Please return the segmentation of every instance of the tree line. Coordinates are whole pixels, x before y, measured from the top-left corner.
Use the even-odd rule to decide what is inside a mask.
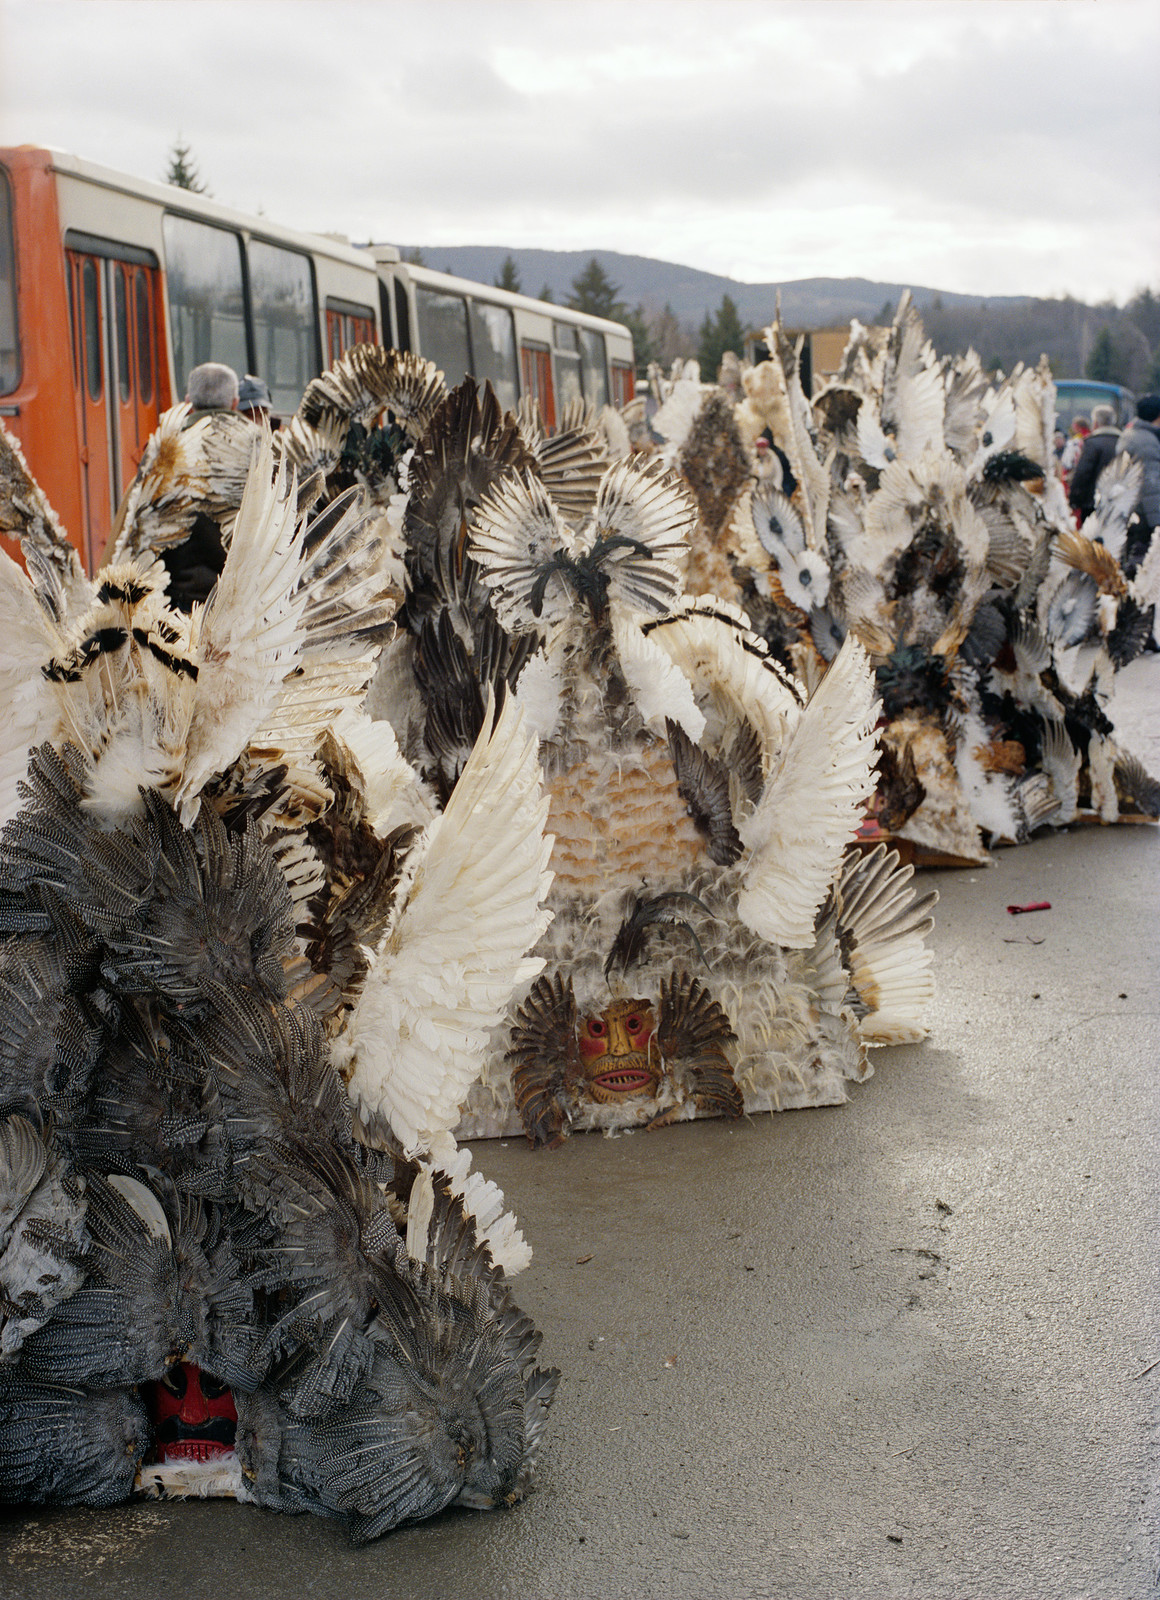
[[[1093,307],[1072,298],[1027,300],[1008,305],[960,302],[947,306],[939,295],[921,312],[926,332],[939,355],[954,356],[974,348],[987,370],[1010,372],[1017,363],[1034,364],[1046,353],[1056,378],[1086,377],[1125,385],[1137,393],[1160,390],[1160,291],[1142,287],[1121,309],[1109,301]],[[631,306],[620,299],[621,292],[594,255],[571,283],[566,306],[625,324],[633,336],[638,375],[654,360],[667,370],[675,359],[697,358],[705,380],[714,381],[725,351],[743,355],[747,338],[762,331],[743,327],[734,300],[726,293],[716,313],[707,312],[699,328],[678,318],[668,303],[659,311],[642,303]],[[178,137],[170,152],[165,181],[194,192],[207,193],[189,145]],[[497,288],[524,293],[516,258],[508,253],[494,282]],[[896,307],[887,300],[875,320],[884,325],[891,321]],[[426,266],[422,252],[416,249],[405,253],[404,260]],[[536,298],[553,303],[551,288],[545,283]]]

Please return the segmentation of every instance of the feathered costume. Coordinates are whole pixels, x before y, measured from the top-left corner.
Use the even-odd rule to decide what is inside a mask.
[[[809,698],[725,601],[683,593],[683,574],[698,510],[663,459],[615,461],[584,508],[564,515],[537,463],[487,391],[467,382],[451,394],[416,453],[406,517],[410,636],[385,663],[375,703],[405,734],[407,753],[441,785],[452,786],[474,707],[488,691],[513,697],[538,735],[550,812],[553,919],[534,951],[546,968],[494,1032],[481,1082],[471,1089],[461,1134],[524,1130],[534,1143],[555,1142],[573,1130],[842,1100],[844,1080],[866,1074],[865,1042],[918,1039],[931,983],[923,941],[934,896],[916,902],[895,857],[844,857],[873,781],[875,695],[864,653],[852,641],[817,694]]]
[[[1119,567],[1132,491],[1122,463],[1109,470],[1089,526],[1075,534],[1057,474],[1052,446],[1054,391],[1045,362],[991,385],[975,356],[937,360],[907,295],[890,330],[868,330],[855,322],[837,377],[807,403],[798,378],[798,356],[776,323],[767,333],[771,359],[743,374],[747,394],[737,418],[751,438],[765,428],[793,474],[792,491],[776,478],[755,483],[736,504],[732,541],[749,615],[774,649],[814,678],[851,632],[871,653],[885,720],[875,810],[882,836],[902,838],[928,859],[986,860],[988,841],[1021,841],[1042,824],[1065,825],[1083,811],[1112,821],[1123,811],[1156,817],[1160,789],[1114,741],[1105,708],[1114,673],[1142,649],[1153,627],[1160,575],[1154,560],[1130,578]]]
[[[268,436],[247,478],[222,571],[208,601],[184,614],[167,605],[165,570],[146,552],[86,577],[27,489],[9,499],[8,529],[24,537],[30,577],[5,556],[0,571],[8,716],[0,760],[0,1328],[0,1500],[108,1503],[133,1491],[217,1493],[341,1518],[360,1540],[452,1504],[480,1507],[517,1500],[528,1488],[557,1374],[534,1366],[539,1336],[513,1303],[504,1275],[528,1255],[497,1190],[474,1174],[446,1129],[481,1040],[537,966],[525,954],[542,929],[547,851],[535,751],[514,705],[487,705],[453,805],[442,815],[385,728],[359,709],[395,610],[381,527],[358,485],[330,497],[309,491],[314,517],[299,516],[293,478],[274,469]],[[481,935],[482,907],[503,909],[498,937]]]

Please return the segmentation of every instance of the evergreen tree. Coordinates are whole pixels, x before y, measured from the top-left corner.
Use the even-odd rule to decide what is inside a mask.
[[[208,190],[199,173],[190,146],[179,138],[174,143],[169,155],[169,162],[164,178],[167,183],[191,192],[207,194]]]
[[[714,382],[724,353],[730,350],[739,356],[744,354],[745,336],[736,305],[732,298],[725,294],[715,320],[706,315],[700,330],[698,356],[703,381]]]
[[[1099,331],[1085,365],[1085,376],[1096,381],[1119,383],[1124,381],[1122,374],[1123,364],[1109,328],[1105,326]]]
[[[1160,297],[1149,288],[1141,289],[1127,304],[1125,310],[1127,316],[1146,338],[1153,349],[1160,349]]]
[[[583,271],[571,283],[572,292],[566,303],[571,308],[612,320],[624,321],[625,308],[618,298],[619,286],[611,282],[595,255],[589,261]]]
[[[639,304],[634,308],[622,308],[622,315],[617,319],[623,322],[628,328],[633,340],[635,364],[635,370],[638,377],[645,375],[648,364],[656,358],[651,331],[645,313],[643,304]]]
[[[427,264],[422,251],[419,247],[414,247],[408,250],[404,250],[401,254],[401,260],[405,263],[420,266],[426,266]]]
[[[494,279],[494,287],[508,291],[518,293],[523,291],[517,264],[513,256],[510,252],[505,258],[502,264],[499,276]]]
[[[553,294],[549,285],[545,282],[537,298],[541,301],[551,304],[555,303]]]

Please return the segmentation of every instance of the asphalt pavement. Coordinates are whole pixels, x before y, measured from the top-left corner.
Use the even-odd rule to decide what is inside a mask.
[[[938,991],[926,1044],[874,1052],[875,1074],[844,1107],[683,1126],[613,1139],[580,1135],[555,1152],[532,1152],[516,1140],[475,1145],[476,1166],[502,1185],[537,1253],[517,1293],[544,1333],[542,1357],[563,1369],[536,1493],[511,1512],[454,1512],[355,1550],[332,1524],[223,1502],[134,1504],[109,1510],[15,1511],[0,1516],[0,1595],[19,1600],[225,1596],[380,1600],[839,1600],[1141,1600],[1160,1591],[1157,1401],[1160,1397],[1160,1014],[1156,924],[1160,895],[1160,829],[1084,827],[999,852],[992,867],[920,874],[941,891],[934,943]],[[1160,657],[1130,667],[1115,711],[1126,742],[1160,774]],[[1012,917],[1007,905],[1047,900],[1051,910]]]

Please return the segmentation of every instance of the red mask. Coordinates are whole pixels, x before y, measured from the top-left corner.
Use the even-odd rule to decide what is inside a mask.
[[[151,1386],[151,1409],[155,1426],[155,1455],[162,1462],[185,1460],[208,1461],[228,1454],[234,1449],[237,1413],[232,1394],[224,1383],[190,1363],[179,1363],[169,1368],[163,1378]]]

